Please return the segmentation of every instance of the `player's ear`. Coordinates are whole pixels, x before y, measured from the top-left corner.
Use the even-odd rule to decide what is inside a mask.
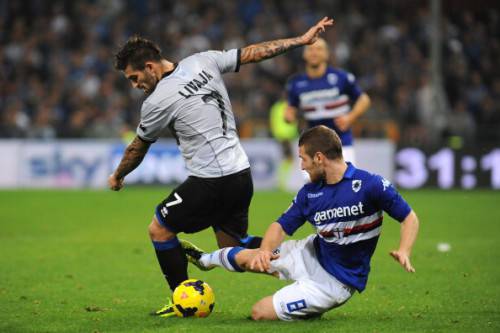
[[[154,66],[153,62],[146,62],[145,65],[145,70],[152,71],[153,71]]]
[[[316,152],[313,157],[313,160],[318,163],[319,163],[324,159],[324,155],[320,152]]]

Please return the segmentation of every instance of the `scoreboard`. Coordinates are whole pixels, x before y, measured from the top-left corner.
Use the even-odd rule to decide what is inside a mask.
[[[500,148],[496,148],[476,150],[454,150],[450,148],[442,148],[435,150],[425,150],[413,147],[407,147],[398,149],[395,156],[395,166],[394,181],[400,188],[407,189],[414,189],[424,187],[435,187],[445,189],[457,188],[466,189],[483,188],[500,189]]]

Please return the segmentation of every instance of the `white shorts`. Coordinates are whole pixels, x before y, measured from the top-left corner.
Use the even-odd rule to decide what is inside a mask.
[[[279,319],[288,321],[298,319],[305,319],[318,316],[331,309],[339,306],[346,302],[354,294],[355,289],[340,282],[322,268],[317,259],[313,242],[316,235],[312,235],[302,240],[292,240],[282,243],[279,249],[280,258],[271,261],[271,266],[270,273],[279,272],[279,278],[285,280],[294,280],[295,282],[277,291],[273,296],[273,305]]]

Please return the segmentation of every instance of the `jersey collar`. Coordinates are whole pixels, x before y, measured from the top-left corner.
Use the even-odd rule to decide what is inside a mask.
[[[321,180],[318,184],[317,182],[317,186],[323,187],[324,186],[336,186],[341,183],[342,180],[346,179],[352,179],[354,176],[355,171],[357,170],[355,166],[351,163],[346,161],[347,167],[346,171],[345,171],[341,181],[338,182],[334,184],[327,184],[325,180]]]
[[[347,164],[347,168],[343,176],[343,179],[352,179],[356,170],[356,169],[352,163],[348,162],[346,162]]]
[[[173,65],[174,65],[173,69],[164,73],[163,74],[161,78],[163,79],[164,78],[168,76],[174,72],[178,65],[178,63],[174,63]]]

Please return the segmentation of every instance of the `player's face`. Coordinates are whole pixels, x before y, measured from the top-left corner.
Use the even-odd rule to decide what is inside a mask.
[[[311,182],[317,182],[325,178],[325,173],[324,169],[317,156],[312,157],[307,154],[305,150],[304,146],[299,146],[299,156],[301,160],[301,169],[307,172],[309,175]]]
[[[143,90],[146,95],[149,95],[155,88],[158,82],[158,81],[153,71],[151,66],[147,64],[144,70],[138,70],[134,69],[130,64],[125,68],[124,73],[126,77],[131,83],[133,87],[139,89]]]
[[[329,53],[326,41],[320,38],[315,43],[306,46],[304,50],[303,57],[307,65],[315,67],[319,65],[328,61]]]

